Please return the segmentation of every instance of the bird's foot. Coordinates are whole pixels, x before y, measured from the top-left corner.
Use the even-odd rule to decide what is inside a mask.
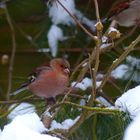
[[[47,101],[47,105],[50,105],[51,106],[55,104],[56,103],[56,99],[54,97],[51,97],[46,99]]]

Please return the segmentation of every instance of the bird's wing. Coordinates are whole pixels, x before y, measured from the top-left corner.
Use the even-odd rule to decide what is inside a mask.
[[[18,88],[13,92],[9,95],[15,95],[27,89],[28,89],[28,85],[35,81],[39,74],[43,71],[48,71],[52,70],[51,67],[43,66],[37,68],[28,76],[28,80],[25,82]]]
[[[119,14],[120,13],[124,10],[129,8],[130,6],[129,2],[125,1],[127,2],[122,2],[118,4],[117,4],[112,8],[111,9],[109,12],[108,19],[114,16]]]
[[[41,72],[45,71],[49,71],[53,69],[50,67],[45,66],[41,66],[41,67],[36,68],[28,77],[29,84],[35,81],[38,76],[39,76]]]

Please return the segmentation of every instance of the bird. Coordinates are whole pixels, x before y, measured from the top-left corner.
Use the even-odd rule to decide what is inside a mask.
[[[22,91],[27,90],[31,91],[34,94],[40,97],[42,97],[46,99],[53,98],[54,98],[58,95],[63,94],[68,87],[70,72],[70,66],[69,62],[65,59],[61,58],[55,58],[50,61],[50,66],[41,66],[35,69],[34,73],[30,76],[29,80],[23,84],[15,91],[10,95],[15,95]]]
[[[129,27],[130,27],[140,24],[140,0],[133,0],[129,1],[124,1],[117,4],[110,10],[108,17],[109,20],[115,20],[120,26]]]

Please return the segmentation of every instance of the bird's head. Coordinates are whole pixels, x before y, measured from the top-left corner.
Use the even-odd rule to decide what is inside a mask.
[[[51,66],[53,70],[60,71],[66,75],[69,75],[70,73],[70,65],[68,61],[65,59],[58,58],[51,60],[50,65]]]

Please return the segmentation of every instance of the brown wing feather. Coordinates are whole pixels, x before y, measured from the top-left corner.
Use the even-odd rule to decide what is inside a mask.
[[[122,2],[118,4],[110,10],[108,17],[109,18],[113,17],[113,16],[118,14],[124,10],[128,8],[129,8],[130,4],[129,6],[129,2]]]
[[[37,68],[28,76],[28,80],[25,82],[18,88],[12,93],[9,95],[15,95],[21,92],[22,91],[26,90],[29,84],[30,84],[35,81],[38,76],[41,72],[45,70],[45,71],[48,70],[48,71],[53,70],[49,67],[45,66],[42,66]]]

